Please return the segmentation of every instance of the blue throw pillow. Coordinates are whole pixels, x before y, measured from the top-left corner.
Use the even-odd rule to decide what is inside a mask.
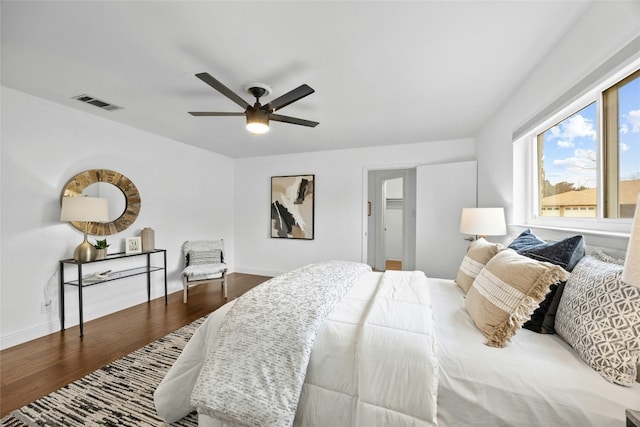
[[[529,246],[533,246],[546,243],[546,242],[540,239],[532,233],[530,229],[524,231],[509,244],[508,247],[517,251]]]
[[[584,237],[580,235],[573,236],[556,242],[546,242],[540,239],[527,229],[514,239],[508,247],[523,255],[541,261],[549,262],[560,266],[566,270],[571,272],[580,259],[585,255],[585,246]],[[525,323],[522,327],[539,333],[555,333],[555,315],[564,289],[565,281],[551,286],[549,292],[532,315],[530,320]]]
[[[527,229],[511,242],[508,247],[515,250],[521,254],[537,260],[549,262],[558,265],[571,272],[577,263],[585,255],[585,248],[584,237],[580,235],[573,236],[559,241],[551,242],[546,242],[540,239]]]

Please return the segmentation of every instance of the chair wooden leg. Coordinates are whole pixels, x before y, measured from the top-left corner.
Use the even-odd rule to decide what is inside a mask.
[[[222,283],[224,298],[226,300],[228,299],[227,288],[226,272],[223,272],[222,275]]]
[[[183,276],[183,303],[187,303],[188,293],[188,286],[186,276]]]

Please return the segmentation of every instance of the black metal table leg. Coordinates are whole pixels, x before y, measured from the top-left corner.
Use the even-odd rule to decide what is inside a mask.
[[[146,257],[147,259],[147,288],[148,302],[150,302],[151,288],[151,274],[150,267],[151,269],[150,257],[151,253],[147,253]]]
[[[83,337],[83,305],[82,282],[82,265],[80,262],[78,265],[78,284],[79,306],[79,321],[80,337]]]
[[[163,263],[164,269],[164,283],[165,301],[165,305],[169,304],[168,303],[167,290],[167,269],[166,264],[167,266],[166,259],[166,250],[163,251],[164,261],[164,265]]]
[[[59,284],[60,300],[59,314],[61,327],[61,331],[65,331],[65,309],[64,286],[64,263],[59,261]]]

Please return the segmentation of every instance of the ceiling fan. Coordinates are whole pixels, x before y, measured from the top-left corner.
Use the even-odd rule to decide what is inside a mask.
[[[310,86],[304,84],[294,89],[262,106],[259,101],[260,97],[271,94],[271,87],[260,83],[253,83],[245,86],[245,90],[256,98],[256,102],[253,106],[248,103],[238,95],[208,73],[204,72],[195,75],[201,80],[246,110],[243,112],[188,112],[194,116],[246,116],[246,127],[248,131],[254,134],[263,134],[269,130],[269,120],[311,127],[317,126],[319,122],[311,121],[273,113],[315,92]]]

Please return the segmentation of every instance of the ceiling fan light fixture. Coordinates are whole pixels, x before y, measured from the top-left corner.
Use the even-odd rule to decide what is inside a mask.
[[[250,133],[258,135],[259,134],[263,134],[269,131],[269,126],[266,124],[258,122],[248,122],[246,126],[246,128]]]
[[[271,93],[271,87],[260,83],[251,83],[245,86],[245,90],[257,99],[253,106],[247,102],[245,100],[208,73],[205,72],[196,74],[196,77],[244,109],[244,113],[238,112],[188,112],[193,116],[240,116],[244,115],[246,118],[246,129],[253,134],[263,134],[269,131],[269,121],[275,121],[309,127],[316,127],[319,123],[314,121],[306,120],[274,113],[279,110],[315,92],[310,86],[303,84],[271,101],[265,105],[261,105],[260,98]]]
[[[246,124],[246,128],[250,133],[255,134],[263,134],[269,131],[269,121],[267,115],[261,110],[247,110],[246,115],[247,120]]]

